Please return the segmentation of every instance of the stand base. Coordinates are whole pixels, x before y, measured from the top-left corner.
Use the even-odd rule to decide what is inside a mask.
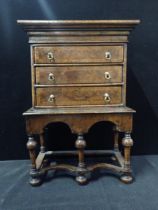
[[[128,173],[126,168],[126,170],[125,171],[124,164],[124,159],[120,152],[119,151],[109,150],[104,150],[106,151],[100,150],[91,151],[87,150],[89,151],[85,151],[85,154],[89,156],[92,155],[111,155],[112,159],[111,158],[112,162],[110,161],[112,163],[98,163],[90,165],[88,165],[81,170],[76,166],[69,164],[61,164],[53,163],[53,165],[50,161],[50,164],[45,166],[42,162],[40,164],[38,161],[38,167],[40,167],[34,176],[30,180],[30,184],[33,186],[38,186],[43,182],[46,175],[49,170],[57,171],[58,170],[66,171],[70,173],[72,175],[76,176],[75,180],[81,185],[87,184],[91,174],[92,173],[96,170],[103,169],[105,169],[112,172],[112,174],[120,175],[120,180],[124,183],[129,184],[127,183],[132,183],[134,179],[130,171]],[[50,152],[50,151],[45,153],[45,159],[42,160],[45,161],[47,157],[50,159],[50,155],[54,157],[54,155],[58,156],[69,155],[77,155],[77,151],[72,151],[64,152],[58,151]],[[38,160],[40,159],[39,157]]]
[[[36,143],[33,138],[29,138],[28,148],[33,167],[35,166],[35,176],[32,176],[30,183],[32,186],[36,186],[40,184],[43,179],[42,174],[46,174],[50,170],[59,170],[68,171],[76,177],[76,181],[80,184],[85,184],[87,181],[87,175],[98,169],[105,169],[113,173],[122,175],[120,180],[125,183],[130,183],[133,181],[133,177],[130,174],[131,170],[127,171],[126,161],[119,151],[119,141],[117,133],[122,132],[126,134],[123,140],[124,152],[126,149],[126,159],[130,160],[130,149],[133,144],[130,134],[132,130],[133,114],[136,111],[125,106],[97,106],[93,107],[70,107],[50,108],[46,109],[38,108],[32,108],[22,114],[26,117],[26,127],[28,136],[33,136],[38,135],[42,136],[45,128],[51,123],[62,122],[69,126],[71,132],[79,136],[78,143],[77,147],[78,151],[50,151],[44,152],[42,149],[36,158]],[[113,123],[114,127],[114,150],[98,151],[99,150],[92,151],[88,151],[84,150],[85,146],[85,142],[83,138],[81,138],[81,134],[83,135],[88,132],[91,127],[98,122],[102,122],[103,121]],[[47,165],[44,161],[48,161],[52,155],[54,160],[54,155],[77,155],[79,160],[78,164],[85,159],[85,155],[98,155],[96,154],[109,155],[109,153],[112,157],[112,163],[99,163],[88,166],[82,168],[83,172],[80,172],[78,167],[70,164],[61,164],[51,165],[49,160]],[[40,143],[40,147],[43,148],[45,144],[43,137],[42,137]]]

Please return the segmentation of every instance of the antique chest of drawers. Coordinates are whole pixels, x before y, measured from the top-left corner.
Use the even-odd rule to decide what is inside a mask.
[[[28,140],[27,146],[29,150],[32,163],[32,167],[30,173],[31,177],[30,184],[35,185],[40,183],[43,175],[49,170],[65,169],[76,174],[76,180],[80,183],[85,183],[87,180],[86,173],[91,172],[98,168],[106,168],[121,173],[121,180],[127,183],[131,182],[133,178],[131,174],[130,161],[130,149],[133,144],[130,134],[132,130],[132,116],[134,111],[126,106],[126,89],[127,55],[127,48],[128,36],[130,32],[139,22],[139,20],[77,20],[53,21],[19,20],[18,24],[22,25],[28,33],[31,52],[32,92],[32,108],[25,112]],[[48,164],[47,157],[53,153],[46,151],[43,135],[44,129],[50,122],[54,123],[60,121],[69,125],[72,132],[78,135],[75,145],[79,152],[77,152],[79,160],[78,166],[66,165],[59,165],[53,166]],[[109,121],[113,123],[114,127],[114,149],[103,153],[110,153],[115,156],[121,166],[105,163],[86,167],[84,159],[86,142],[83,135],[95,123],[99,121]],[[119,132],[125,132],[125,136],[122,141],[124,148],[124,159],[119,150],[119,145],[118,136]],[[40,134],[40,150],[39,154],[35,154],[35,150],[37,143],[34,138],[34,134]]]

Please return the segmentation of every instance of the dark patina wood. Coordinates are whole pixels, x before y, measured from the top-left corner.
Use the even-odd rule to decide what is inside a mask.
[[[78,87],[66,86],[61,87],[37,88],[36,89],[36,105],[34,106],[40,107],[69,106],[73,106],[94,105],[118,105],[122,104],[122,87],[120,86],[106,87],[97,87],[93,86],[93,89],[91,86],[87,87],[86,86]],[[107,93],[107,97],[106,99],[106,95]]]
[[[31,177],[30,182],[33,186],[40,184],[43,178],[49,170],[66,170],[76,176],[76,181],[81,184],[87,183],[88,175],[95,170],[104,168],[120,174],[120,178],[123,182],[128,183],[132,182],[133,178],[131,171],[130,158],[131,148],[133,145],[133,141],[131,137],[133,116],[134,111],[126,106],[126,77],[127,55],[127,48],[128,36],[130,32],[140,21],[136,20],[68,20],[62,21],[58,20],[54,21],[30,20],[17,20],[18,24],[22,25],[28,34],[31,52],[32,92],[32,108],[24,113],[26,120],[26,128],[28,136],[27,148],[28,148],[32,165],[30,172]],[[54,123],[57,122],[65,122],[70,128],[72,133],[78,134],[75,143],[76,151],[47,151],[45,144],[44,133],[49,123]],[[88,132],[92,125],[100,121],[107,121],[113,123],[114,141],[114,146],[113,150],[103,151],[86,151],[86,140],[83,135]],[[113,156],[113,164],[107,163],[100,163],[89,165],[85,164],[85,155],[97,155],[95,154],[109,155]],[[50,163],[50,158],[57,155],[78,155],[78,165],[58,164]],[[119,135],[120,131],[125,133],[122,143],[124,149],[124,157],[119,150]],[[37,148],[37,142],[35,138],[37,133],[40,137],[40,152],[36,154]],[[114,164],[117,160],[118,165]]]
[[[78,84],[88,84],[95,85],[93,84],[104,85],[109,85],[109,83],[115,85],[116,83],[121,85],[123,81],[122,80],[122,70],[123,72],[122,66],[107,66],[104,65],[100,66],[81,66],[83,67],[77,66],[62,66],[42,67],[37,67],[35,68],[36,74],[36,85],[50,85],[48,86],[55,85],[62,85],[67,84],[67,85],[71,84],[74,86]]]
[[[117,63],[123,62],[123,46],[110,46],[112,45],[106,46],[101,46],[103,45],[98,46],[86,45],[87,46],[76,45],[70,46],[72,45],[64,46],[60,46],[62,45],[56,46],[56,45],[51,47],[49,46],[38,47],[34,47],[34,57],[35,61],[33,61],[37,64],[47,64],[53,63],[51,64],[60,63],[58,64],[63,63],[69,64],[73,63],[77,64],[78,63],[95,63],[114,62],[119,62]],[[105,52],[111,52],[111,59],[105,57]],[[51,53],[50,56],[52,55],[52,59],[49,58],[48,53]]]

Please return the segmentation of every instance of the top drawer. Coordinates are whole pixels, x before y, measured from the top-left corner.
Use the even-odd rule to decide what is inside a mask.
[[[105,63],[110,62],[123,62],[123,46],[112,46],[108,45],[110,46],[50,46],[40,46],[34,47],[34,62],[38,64],[44,64],[63,63]]]

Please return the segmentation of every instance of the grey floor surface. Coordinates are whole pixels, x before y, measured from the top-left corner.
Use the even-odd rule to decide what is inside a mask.
[[[132,157],[132,162],[134,174],[136,178],[135,182],[129,185],[121,183],[118,179],[113,176],[107,175],[102,172],[98,173],[88,185],[83,186],[79,186],[71,176],[63,175],[56,176],[39,187],[33,188],[28,183],[28,168],[29,162],[28,160],[6,161],[0,161],[0,210],[158,210],[158,156],[154,155],[150,156],[136,156]]]

